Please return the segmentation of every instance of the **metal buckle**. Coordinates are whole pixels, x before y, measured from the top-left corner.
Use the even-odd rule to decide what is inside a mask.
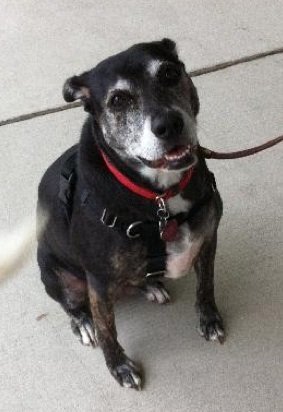
[[[117,216],[114,216],[110,222],[107,222],[107,218],[106,213],[107,215],[107,209],[104,209],[101,217],[100,220],[104,225],[110,228],[113,228],[115,225],[117,220]]]
[[[153,277],[164,276],[166,272],[165,270],[160,270],[162,271],[151,272],[146,274],[146,278]]]
[[[136,221],[129,225],[126,231],[127,236],[132,239],[140,237],[140,234],[139,233],[135,234],[131,234],[131,230],[137,226],[138,225],[142,223],[141,221]]]

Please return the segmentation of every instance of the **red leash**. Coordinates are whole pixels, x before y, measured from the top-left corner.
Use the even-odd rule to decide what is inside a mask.
[[[271,147],[283,141],[283,135],[276,138],[272,139],[261,145],[253,147],[248,149],[232,152],[218,152],[205,148],[201,146],[197,146],[200,153],[204,158],[209,159],[233,159],[245,157],[250,156]]]

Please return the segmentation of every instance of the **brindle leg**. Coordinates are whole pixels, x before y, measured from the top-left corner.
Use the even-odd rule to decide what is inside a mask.
[[[70,317],[72,330],[79,339],[82,344],[87,346],[91,345],[95,347],[98,344],[95,330],[93,326],[92,318],[88,308],[87,301],[88,303],[87,286],[86,281],[79,279],[71,273],[64,270],[56,271],[61,287],[61,297],[60,301],[61,305]]]
[[[39,247],[37,252],[38,262],[41,272],[41,279],[45,287],[47,294],[53,299],[58,302],[69,316],[71,320],[71,327],[75,334],[79,337],[82,344],[95,346],[97,344],[91,316],[89,312],[88,304],[87,283],[85,279],[81,279],[65,269],[54,268],[54,257],[46,251],[44,246]]]
[[[214,295],[214,263],[217,241],[216,232],[211,242],[204,244],[201,250],[197,260],[194,265],[197,276],[197,293],[196,308],[200,318],[199,330],[201,335],[207,340],[213,341],[217,340],[221,343],[223,343],[225,338],[223,322],[216,305]]]
[[[128,388],[141,389],[141,378],[139,369],[125,354],[123,349],[118,342],[114,315],[113,304],[109,293],[105,289],[96,283],[91,275],[88,275],[88,288],[90,309],[91,309],[93,320],[97,334],[99,344],[102,348],[108,369],[121,386]]]

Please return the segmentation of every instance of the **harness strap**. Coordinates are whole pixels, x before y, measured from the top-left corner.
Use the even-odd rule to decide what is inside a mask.
[[[160,238],[159,221],[142,221],[130,222],[125,220],[106,209],[101,212],[100,220],[107,227],[117,230],[126,235],[133,240],[140,238],[144,241],[147,249],[147,258],[146,277],[151,277],[164,275],[166,268],[166,242]],[[63,164],[60,176],[59,198],[63,204],[67,219],[70,224],[72,214],[73,204],[73,199],[77,177],[76,171],[77,165],[77,148]],[[209,172],[208,178],[209,180],[208,190],[204,196],[192,207],[188,213],[180,213],[174,216],[169,217],[168,221],[175,220],[178,226],[186,221],[190,221],[209,201],[216,190],[216,185],[213,173]],[[89,200],[91,194],[88,190],[82,192],[81,201],[81,205],[84,206],[88,204],[90,208],[92,204]]]
[[[160,238],[159,223],[158,221],[135,221],[137,222],[128,221],[112,213],[111,211],[104,209],[101,216],[101,222],[106,226],[112,229],[114,229],[134,240],[139,238],[143,240],[147,249],[147,258],[146,277],[151,277],[164,275],[166,268],[166,261],[167,257],[166,250],[166,242]],[[216,190],[216,184],[214,174],[209,171],[208,180],[208,190],[200,200],[196,203],[193,206],[188,213],[182,212],[168,218],[168,221],[175,220],[178,226],[179,226],[185,222],[189,222],[196,214],[200,212],[205,205],[207,205]],[[85,192],[82,197],[82,203],[86,204],[90,195]],[[88,204],[91,208],[92,201]]]
[[[73,198],[77,177],[76,171],[77,163],[77,148],[68,158],[64,163],[61,171],[59,185],[59,193],[58,197],[64,205],[65,214],[69,224],[72,216]]]

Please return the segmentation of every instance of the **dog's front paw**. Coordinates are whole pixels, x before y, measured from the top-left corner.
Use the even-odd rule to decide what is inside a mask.
[[[155,281],[157,282],[147,283],[147,284],[143,290],[143,292],[147,300],[152,302],[156,302],[160,304],[165,304],[170,302],[170,297],[169,293],[165,287],[164,286],[162,282]]]
[[[225,333],[222,319],[216,307],[217,306],[207,304],[197,308],[198,310],[200,318],[200,323],[198,328],[200,335],[208,341],[219,341],[219,343],[223,344],[225,340]]]
[[[98,346],[98,341],[92,320],[87,316],[85,315],[80,317],[71,319],[71,327],[75,335],[79,337],[81,343],[86,346]]]
[[[124,357],[123,361],[117,365],[113,367],[109,367],[111,374],[113,375],[120,385],[126,388],[132,388],[137,390],[141,390],[142,381],[141,374],[140,370],[135,363],[125,356]]]

